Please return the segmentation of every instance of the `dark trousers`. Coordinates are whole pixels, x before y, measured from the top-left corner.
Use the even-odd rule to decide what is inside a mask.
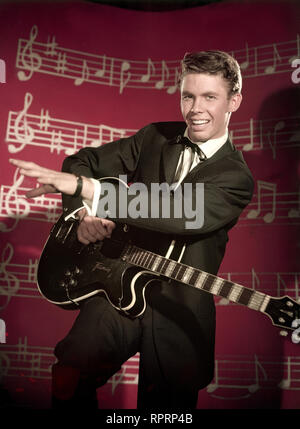
[[[128,318],[112,307],[103,296],[96,296],[86,301],[67,336],[56,345],[55,352],[58,362],[53,367],[53,407],[67,407],[97,408],[96,388],[104,385],[111,376],[116,373],[129,358],[140,352],[140,360],[137,408],[141,409],[158,408],[196,408],[198,393],[198,389],[186,387],[170,385],[165,377],[161,367],[153,333],[153,309],[149,304],[141,317],[133,319]]]

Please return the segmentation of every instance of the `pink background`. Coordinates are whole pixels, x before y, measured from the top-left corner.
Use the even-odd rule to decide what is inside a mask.
[[[16,405],[37,408],[50,407],[50,367],[54,362],[53,347],[68,331],[77,313],[55,307],[40,296],[35,283],[37,261],[52,224],[58,218],[60,211],[59,197],[52,195],[37,201],[25,200],[23,194],[35,183],[21,177],[16,169],[7,162],[10,157],[35,161],[50,168],[59,169],[66,154],[90,144],[103,144],[122,135],[129,135],[147,123],[157,121],[180,120],[179,93],[173,91],[177,67],[185,52],[196,50],[219,49],[232,53],[243,66],[243,103],[238,112],[233,115],[230,127],[234,144],[242,150],[256,181],[255,196],[232,232],[226,255],[219,274],[236,282],[277,297],[286,294],[294,298],[299,298],[299,238],[300,200],[299,175],[300,109],[299,84],[293,82],[291,59],[300,58],[299,23],[299,7],[288,3],[219,4],[172,12],[139,12],[86,3],[32,4],[0,5],[0,57],[6,63],[6,83],[0,83],[1,104],[0,117],[1,170],[0,217],[0,318],[6,322],[6,343],[0,345],[1,367],[0,386],[8,392]],[[266,315],[217,299],[216,374],[213,383],[199,393],[198,408],[300,408],[300,368],[299,345],[292,343],[290,336],[283,338]],[[100,408],[136,408],[138,355],[126,362],[120,373],[98,392]],[[148,59],[154,64],[151,75],[146,79]]]

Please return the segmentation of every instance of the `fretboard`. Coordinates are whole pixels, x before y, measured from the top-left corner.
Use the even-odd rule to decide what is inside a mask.
[[[220,296],[238,304],[244,305],[254,310],[264,312],[272,296],[265,294],[213,275],[203,271],[175,261],[146,250],[137,247],[129,244],[126,248],[121,258],[129,263],[143,268],[166,277],[183,283],[198,289],[200,289],[216,296]]]

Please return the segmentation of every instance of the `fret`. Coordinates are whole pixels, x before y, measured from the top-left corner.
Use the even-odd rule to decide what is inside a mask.
[[[144,268],[148,268],[150,267],[149,263],[151,263],[151,252],[145,252],[143,260],[143,266]]]
[[[177,280],[181,281],[184,275],[187,268],[186,266],[182,265],[181,265],[178,272],[177,271],[176,280]]]
[[[227,298],[231,291],[233,286],[233,283],[225,280],[224,279],[223,284],[221,290],[219,291],[219,295],[225,298]]]
[[[250,308],[255,310],[259,310],[263,301],[264,301],[265,295],[265,294],[258,292],[255,291],[250,299],[248,306]]]
[[[248,305],[250,300],[254,292],[254,291],[250,289],[244,288],[238,300],[238,303],[249,306]]]
[[[186,267],[185,273],[182,279],[182,281],[185,283],[189,283],[190,285],[190,280],[194,271],[191,267]]]
[[[166,261],[169,261],[165,258],[161,257],[161,259],[158,265],[157,270],[158,272],[162,273],[163,271],[164,263],[165,265]]]
[[[148,267],[151,271],[153,271],[153,267],[155,263],[156,259],[155,255],[154,254],[149,252],[149,256],[150,256],[149,260]]]
[[[172,273],[172,277],[173,279],[177,279],[177,275],[180,269],[180,265],[178,262],[175,266],[175,267]]]
[[[223,279],[219,278],[215,278],[213,281],[212,288],[211,286],[210,293],[211,293],[215,295],[219,295],[219,292],[223,285]]]
[[[246,288],[240,285],[188,266],[134,246],[128,246],[124,253],[124,257],[128,262],[161,274],[169,278],[174,279],[203,290],[217,296],[221,296],[231,301],[247,306],[252,309],[260,311],[264,311],[269,301],[267,295],[252,289]]]
[[[137,261],[139,257],[140,253],[139,254],[139,249],[135,247],[133,247],[133,254],[131,256],[131,263],[136,264],[137,264]]]
[[[168,266],[165,271],[165,275],[168,277],[173,277],[172,274],[175,267],[176,267],[177,263],[171,260],[169,260]]]
[[[144,255],[144,250],[143,252],[140,248],[137,254],[136,262],[139,266],[140,265],[142,264],[142,260]]]
[[[204,277],[204,282],[202,287],[200,288],[206,291],[210,292],[210,291],[215,279],[214,278],[214,277],[207,274],[201,273],[201,277]]]
[[[201,271],[195,270],[193,270],[189,283],[191,285],[199,288],[198,284],[197,286],[198,280],[199,277],[200,279]]]
[[[228,296],[228,300],[235,302],[238,302],[239,297],[242,292],[243,288],[243,287],[237,284],[234,284],[231,291]]]
[[[159,271],[158,268],[159,265],[161,261],[162,257],[161,257],[157,255],[155,255],[154,262],[154,263],[151,269],[156,272]]]

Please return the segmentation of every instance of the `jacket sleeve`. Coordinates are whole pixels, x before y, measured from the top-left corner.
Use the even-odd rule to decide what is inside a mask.
[[[129,179],[132,177],[137,165],[146,127],[144,127],[133,136],[115,141],[96,148],[83,148],[77,153],[64,159],[61,171],[96,179],[109,176],[117,177],[122,174],[127,175]],[[75,198],[71,196],[62,194],[63,206],[69,213],[83,205],[81,197]]]

